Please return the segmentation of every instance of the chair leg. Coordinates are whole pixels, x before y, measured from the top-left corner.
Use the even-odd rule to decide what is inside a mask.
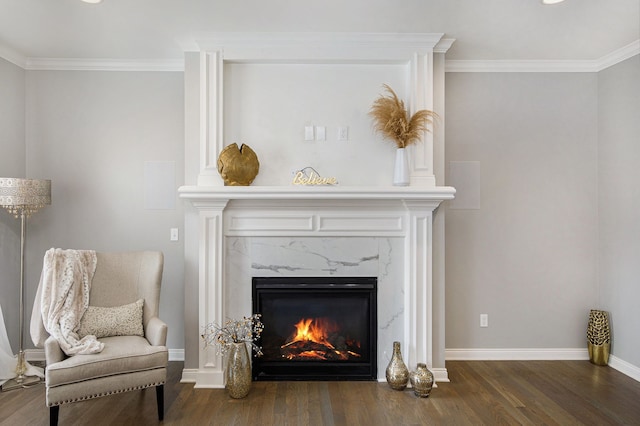
[[[59,408],[61,407],[58,405],[54,406],[50,406],[50,426],[57,426],[58,422]]]
[[[164,416],[164,385],[159,385],[157,386],[156,387],[156,395],[157,403],[158,417],[160,421],[162,421]]]

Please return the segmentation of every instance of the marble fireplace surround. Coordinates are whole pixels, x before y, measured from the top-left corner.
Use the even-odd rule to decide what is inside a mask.
[[[251,276],[377,276],[378,282],[378,380],[384,380],[393,340],[401,341],[404,359],[409,367],[424,361],[433,369],[432,234],[433,213],[442,201],[454,198],[455,189],[448,187],[209,187],[181,187],[180,196],[190,201],[199,214],[199,323],[201,327],[210,322],[220,322],[227,318],[251,314]],[[223,387],[223,361],[214,349],[203,349],[199,356],[199,368],[195,378],[196,387]],[[448,381],[446,368],[435,368],[434,373],[437,381]]]

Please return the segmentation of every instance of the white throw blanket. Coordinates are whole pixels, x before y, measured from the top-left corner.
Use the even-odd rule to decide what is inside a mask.
[[[89,250],[65,250],[52,248],[45,253],[42,277],[42,283],[41,310],[44,326],[48,333],[57,339],[62,350],[68,355],[99,353],[103,350],[104,344],[98,341],[95,336],[90,335],[80,339],[76,331],[79,327],[80,321],[89,304],[89,296],[91,283],[97,264],[97,259],[95,251]]]

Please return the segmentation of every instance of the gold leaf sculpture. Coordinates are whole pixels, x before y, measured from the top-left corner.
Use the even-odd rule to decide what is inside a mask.
[[[226,186],[247,186],[251,184],[259,172],[259,163],[257,155],[247,144],[242,144],[239,149],[237,143],[232,143],[223,149],[220,154],[217,162],[218,170],[224,181]]]
[[[433,123],[433,119],[438,116],[435,112],[428,110],[420,110],[410,116],[403,103],[389,85],[385,84],[383,86],[388,95],[382,96],[375,100],[368,114],[373,118],[375,131],[379,133],[385,138],[391,140],[399,148],[404,148],[420,140],[422,133],[429,130],[429,125]]]

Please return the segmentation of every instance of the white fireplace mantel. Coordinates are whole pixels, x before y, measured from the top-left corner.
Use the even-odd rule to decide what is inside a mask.
[[[384,380],[383,355],[391,346],[390,339],[401,340],[406,364],[428,363],[438,381],[449,381],[444,363],[444,318],[434,319],[432,295],[436,271],[436,292],[443,292],[443,244],[436,245],[435,266],[433,241],[442,240],[444,221],[438,220],[434,229],[434,213],[442,202],[454,198],[455,188],[436,185],[436,176],[444,171],[444,54],[454,41],[441,34],[220,34],[197,42],[194,51],[185,57],[185,174],[194,186],[181,186],[178,195],[192,206],[185,219],[185,252],[189,281],[185,286],[194,290],[197,285],[199,329],[212,322],[222,323],[227,316],[250,313],[250,274],[255,272],[250,259],[257,252],[271,256],[269,262],[294,262],[304,267],[312,255],[301,259],[263,241],[287,241],[325,250],[320,257],[367,251],[377,243],[391,247],[387,253],[378,248],[378,258],[392,259],[393,276],[381,273],[385,294],[378,303],[393,308],[393,331],[387,329],[378,349],[378,376]],[[421,143],[410,146],[410,187],[388,186],[385,179],[389,155],[382,144],[372,144],[365,118],[372,91],[389,79],[406,99],[408,110],[431,109],[439,114],[438,126],[423,135]],[[225,187],[216,167],[220,150],[235,139],[248,141],[260,153],[261,171],[252,187]],[[223,387],[222,359],[213,348],[203,349],[199,346],[197,371],[191,371],[190,378],[199,387]],[[311,162],[317,168],[340,178],[341,186],[288,186],[289,173]],[[334,140],[306,144],[300,140],[298,131],[311,123],[335,130],[338,125],[350,125],[350,142],[340,145]],[[249,104],[269,105],[269,91],[260,89],[282,84],[285,78],[287,87],[295,82],[293,93],[279,92],[272,108],[279,108],[279,103],[297,105],[282,119],[266,110],[248,108]],[[319,90],[311,91],[323,99],[319,106],[302,95],[308,87],[321,88],[328,81],[345,85],[346,91],[326,95]],[[253,248],[246,251],[236,249],[245,243]],[[372,76],[372,82],[360,83],[363,76]],[[441,315],[444,307],[436,306],[435,315]],[[294,80],[278,75],[290,72]],[[333,115],[337,104],[346,106]],[[315,77],[306,77],[311,68]],[[359,186],[360,181],[374,186]],[[320,268],[313,272],[329,273]]]
[[[438,381],[449,380],[445,368],[433,368],[432,255],[432,225],[433,213],[440,203],[454,197],[455,189],[450,187],[297,187],[220,187],[186,186],[179,189],[180,197],[189,201],[198,210],[200,235],[199,264],[199,324],[201,328],[212,322],[220,323],[230,314],[224,303],[226,292],[232,291],[225,279],[228,262],[225,242],[227,237],[259,237],[320,238],[371,237],[401,238],[404,255],[400,256],[402,280],[396,284],[398,294],[403,294],[402,322],[403,336],[393,337],[402,341],[405,360],[410,366],[424,361],[432,368]],[[197,387],[223,387],[222,361],[215,351],[206,349],[201,352],[199,369],[195,379]],[[379,369],[378,376],[384,378],[384,372]],[[235,284],[246,286],[251,283]]]
[[[180,197],[194,201],[199,200],[330,200],[351,200],[356,201],[379,200],[413,200],[432,201],[438,204],[442,201],[454,198],[455,189],[451,187],[428,187],[408,186],[404,187],[392,186],[385,187],[381,186],[316,186],[293,185],[289,186],[184,186],[179,189]]]

